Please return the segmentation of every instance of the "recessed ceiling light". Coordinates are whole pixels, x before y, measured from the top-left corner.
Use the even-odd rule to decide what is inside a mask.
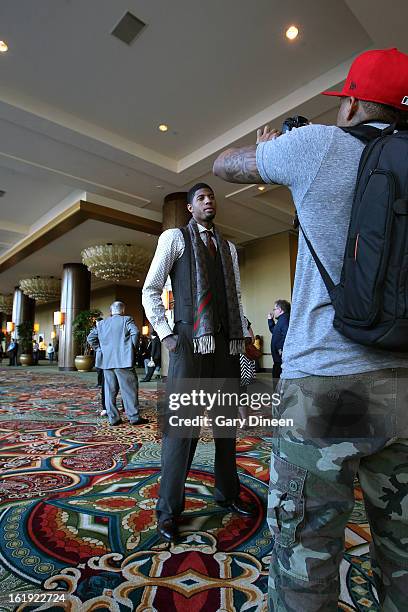
[[[9,48],[8,47],[7,43],[4,41],[0,40],[0,52],[3,53],[7,52]]]
[[[136,282],[140,282],[140,278],[139,280],[138,278]]]
[[[167,132],[169,128],[168,129],[168,125],[164,124],[160,124],[158,127],[158,129],[162,132]]]
[[[258,188],[256,188],[260,191],[264,191],[265,190],[265,186],[258,186]]]
[[[289,40],[293,40],[296,39],[299,33],[299,32],[298,28],[294,25],[291,25],[286,31],[286,36]]]

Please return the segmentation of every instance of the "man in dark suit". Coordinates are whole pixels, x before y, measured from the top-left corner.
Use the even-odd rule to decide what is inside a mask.
[[[147,355],[149,362],[153,362],[153,365],[148,365],[148,369],[146,375],[140,382],[149,382],[151,379],[155,370],[160,367],[161,363],[161,344],[157,334],[153,329],[150,340],[147,346]]]
[[[277,300],[274,305],[273,312],[268,314],[268,323],[269,329],[272,334],[271,343],[271,350],[273,362],[272,378],[275,380],[280,378],[282,370],[282,353],[285,340],[289,325],[290,305],[286,300]]]
[[[7,349],[7,351],[9,358],[9,366],[17,366],[17,360],[18,348],[19,346],[17,340],[13,339],[12,339]]]
[[[140,417],[138,398],[138,384],[137,375],[134,369],[136,348],[137,348],[139,332],[131,316],[125,316],[125,305],[121,302],[116,301],[111,304],[110,308],[111,316],[104,320],[98,321],[88,336],[87,341],[96,352],[96,368],[102,368],[104,372],[104,380],[105,402],[109,423],[114,426],[122,423],[116,404],[117,393],[120,389],[125,412],[131,424],[137,425],[149,422]]]

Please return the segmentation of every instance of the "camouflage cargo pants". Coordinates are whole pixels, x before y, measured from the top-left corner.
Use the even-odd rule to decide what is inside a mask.
[[[269,610],[277,612],[336,612],[339,593],[339,567],[344,551],[344,530],[354,506],[354,477],[358,475],[362,489],[372,536],[370,555],[381,609],[388,612],[400,612],[408,608],[408,369],[389,369],[352,376],[332,377],[311,377],[280,381],[281,403],[274,416],[293,420],[293,426],[280,427],[273,440],[268,508],[268,523],[275,540],[271,558],[269,585]]]

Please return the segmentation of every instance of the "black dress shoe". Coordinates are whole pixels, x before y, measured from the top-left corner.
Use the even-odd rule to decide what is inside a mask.
[[[148,419],[147,419],[140,417],[138,419],[130,421],[130,424],[135,425],[143,425],[149,423]]]
[[[112,423],[109,423],[111,427],[112,426],[118,426],[122,424],[123,424],[123,423],[122,419],[119,419],[119,420]]]
[[[243,516],[254,516],[254,510],[249,507],[238,500],[234,502],[217,502],[219,506],[221,506],[226,511],[239,514]]]
[[[175,542],[179,536],[178,529],[176,523],[174,519],[170,518],[159,522],[157,526],[157,530],[162,539],[169,542]]]

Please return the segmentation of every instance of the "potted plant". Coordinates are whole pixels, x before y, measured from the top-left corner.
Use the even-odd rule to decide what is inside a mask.
[[[17,325],[17,338],[20,345],[21,351],[20,358],[20,362],[22,366],[28,366],[33,364],[33,358],[32,354],[33,348],[33,336],[34,330],[33,323],[29,321],[25,321]]]
[[[97,309],[91,310],[81,311],[75,318],[73,322],[73,335],[79,346],[81,353],[75,357],[74,363],[78,371],[90,371],[93,366],[93,356],[90,354],[91,350],[86,338],[89,334],[97,319],[102,316],[102,312]]]

